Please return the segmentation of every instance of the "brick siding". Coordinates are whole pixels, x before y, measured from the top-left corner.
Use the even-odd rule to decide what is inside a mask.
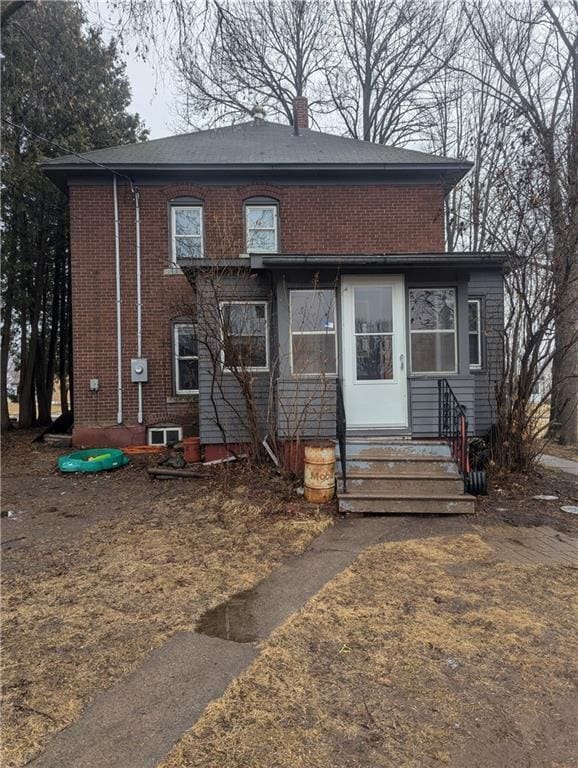
[[[180,196],[195,196],[204,202],[205,257],[212,258],[234,258],[244,251],[243,200],[253,196],[270,195],[279,201],[281,251],[288,253],[363,253],[444,251],[443,214],[443,186],[275,186],[258,184],[247,186],[200,186],[181,184],[140,187],[141,217],[143,352],[149,363],[149,382],[144,385],[144,413],[147,426],[162,422],[182,424],[187,435],[197,431],[196,402],[177,401],[173,389],[172,321],[185,318],[192,310],[192,290],[185,276],[163,274],[169,263],[169,201]],[[70,195],[74,348],[75,443],[81,443],[89,428],[115,426],[117,409],[114,218],[111,186],[71,186]],[[135,426],[137,419],[137,386],[130,381],[130,358],[136,356],[136,283],[134,203],[129,187],[119,182],[124,400],[124,425]],[[89,379],[98,378],[101,385],[97,394],[89,391]]]

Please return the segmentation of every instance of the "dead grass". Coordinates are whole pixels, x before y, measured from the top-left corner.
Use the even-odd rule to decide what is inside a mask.
[[[89,699],[130,671],[152,650],[177,631],[191,628],[202,611],[265,577],[282,558],[302,551],[331,521],[330,513],[298,503],[291,505],[263,491],[255,498],[245,478],[228,493],[219,482],[173,485],[162,498],[153,498],[147,478],[133,472],[131,502],[117,519],[108,520],[54,546],[14,550],[5,557],[10,560],[9,578],[3,581],[3,767],[21,766],[41,750],[48,736],[77,719]],[[76,490],[78,505],[82,505],[83,483],[79,482]]]
[[[356,766],[400,768],[461,767],[575,766],[576,741],[573,723],[577,710],[569,705],[576,659],[576,610],[575,571],[545,566],[522,568],[494,561],[490,550],[476,534],[458,537],[387,544],[368,549],[353,565],[328,584],[306,607],[272,635],[259,657],[206,712],[163,763],[161,768],[352,768]]]

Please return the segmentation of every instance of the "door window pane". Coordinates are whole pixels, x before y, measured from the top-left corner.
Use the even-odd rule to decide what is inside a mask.
[[[364,335],[356,337],[356,377],[358,381],[381,380],[393,380],[393,363],[392,340],[391,336]]]
[[[454,332],[422,333],[411,333],[411,356],[413,372],[453,372],[455,368],[455,336]]]
[[[381,286],[355,287],[355,333],[391,333],[393,329],[392,306],[392,288]]]

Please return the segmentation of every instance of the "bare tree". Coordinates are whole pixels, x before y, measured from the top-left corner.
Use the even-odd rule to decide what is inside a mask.
[[[555,5],[547,1],[528,0],[524,3],[507,3],[500,6],[478,1],[465,6],[470,28],[486,58],[500,78],[499,88],[488,82],[474,70],[472,74],[479,81],[484,81],[501,103],[511,109],[516,119],[525,125],[524,141],[536,144],[535,165],[541,170],[545,183],[534,204],[543,204],[548,212],[551,243],[551,268],[554,281],[553,304],[553,321],[555,329],[551,407],[551,433],[565,443],[575,442],[577,433],[578,379],[577,329],[578,313],[578,209],[577,189],[578,169],[578,4],[576,0]]]
[[[195,119],[201,117],[209,126],[223,120],[233,120],[251,114],[256,101],[289,123],[293,123],[293,98],[304,94],[317,75],[325,68],[330,52],[327,38],[325,2],[301,0],[273,0],[239,3],[214,0],[208,7],[203,34],[189,41],[176,59],[176,65],[184,90],[184,118],[191,123],[191,112]]]
[[[339,114],[350,137],[392,145],[421,138],[430,104],[426,87],[438,76],[457,51],[459,20],[451,3],[424,2],[420,0],[334,0],[334,18],[341,55],[339,61],[327,71],[327,83],[331,97],[328,110]]]

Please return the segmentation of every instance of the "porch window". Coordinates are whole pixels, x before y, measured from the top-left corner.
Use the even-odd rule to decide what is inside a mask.
[[[172,253],[172,263],[177,265],[180,260],[198,259],[203,257],[203,227],[202,214],[203,210],[201,205],[171,205],[171,231]]]
[[[240,369],[248,371],[268,371],[269,367],[268,316],[268,305],[265,301],[251,302],[234,301],[220,303],[221,315],[221,359],[225,369]]]
[[[278,250],[278,206],[275,204],[246,204],[245,209],[246,233],[246,247],[247,253],[276,253]]]
[[[476,370],[480,370],[482,366],[482,347],[481,324],[481,299],[470,299],[468,303],[469,342],[470,369]]]
[[[453,373],[457,371],[456,342],[456,292],[454,288],[420,288],[409,290],[410,315],[411,363],[412,373]]]
[[[333,290],[316,289],[290,290],[290,298],[291,372],[295,375],[335,375],[337,371],[337,351],[335,294]]]
[[[175,371],[174,376],[176,395],[186,395],[198,393],[198,347],[194,324],[174,324],[174,357]]]

